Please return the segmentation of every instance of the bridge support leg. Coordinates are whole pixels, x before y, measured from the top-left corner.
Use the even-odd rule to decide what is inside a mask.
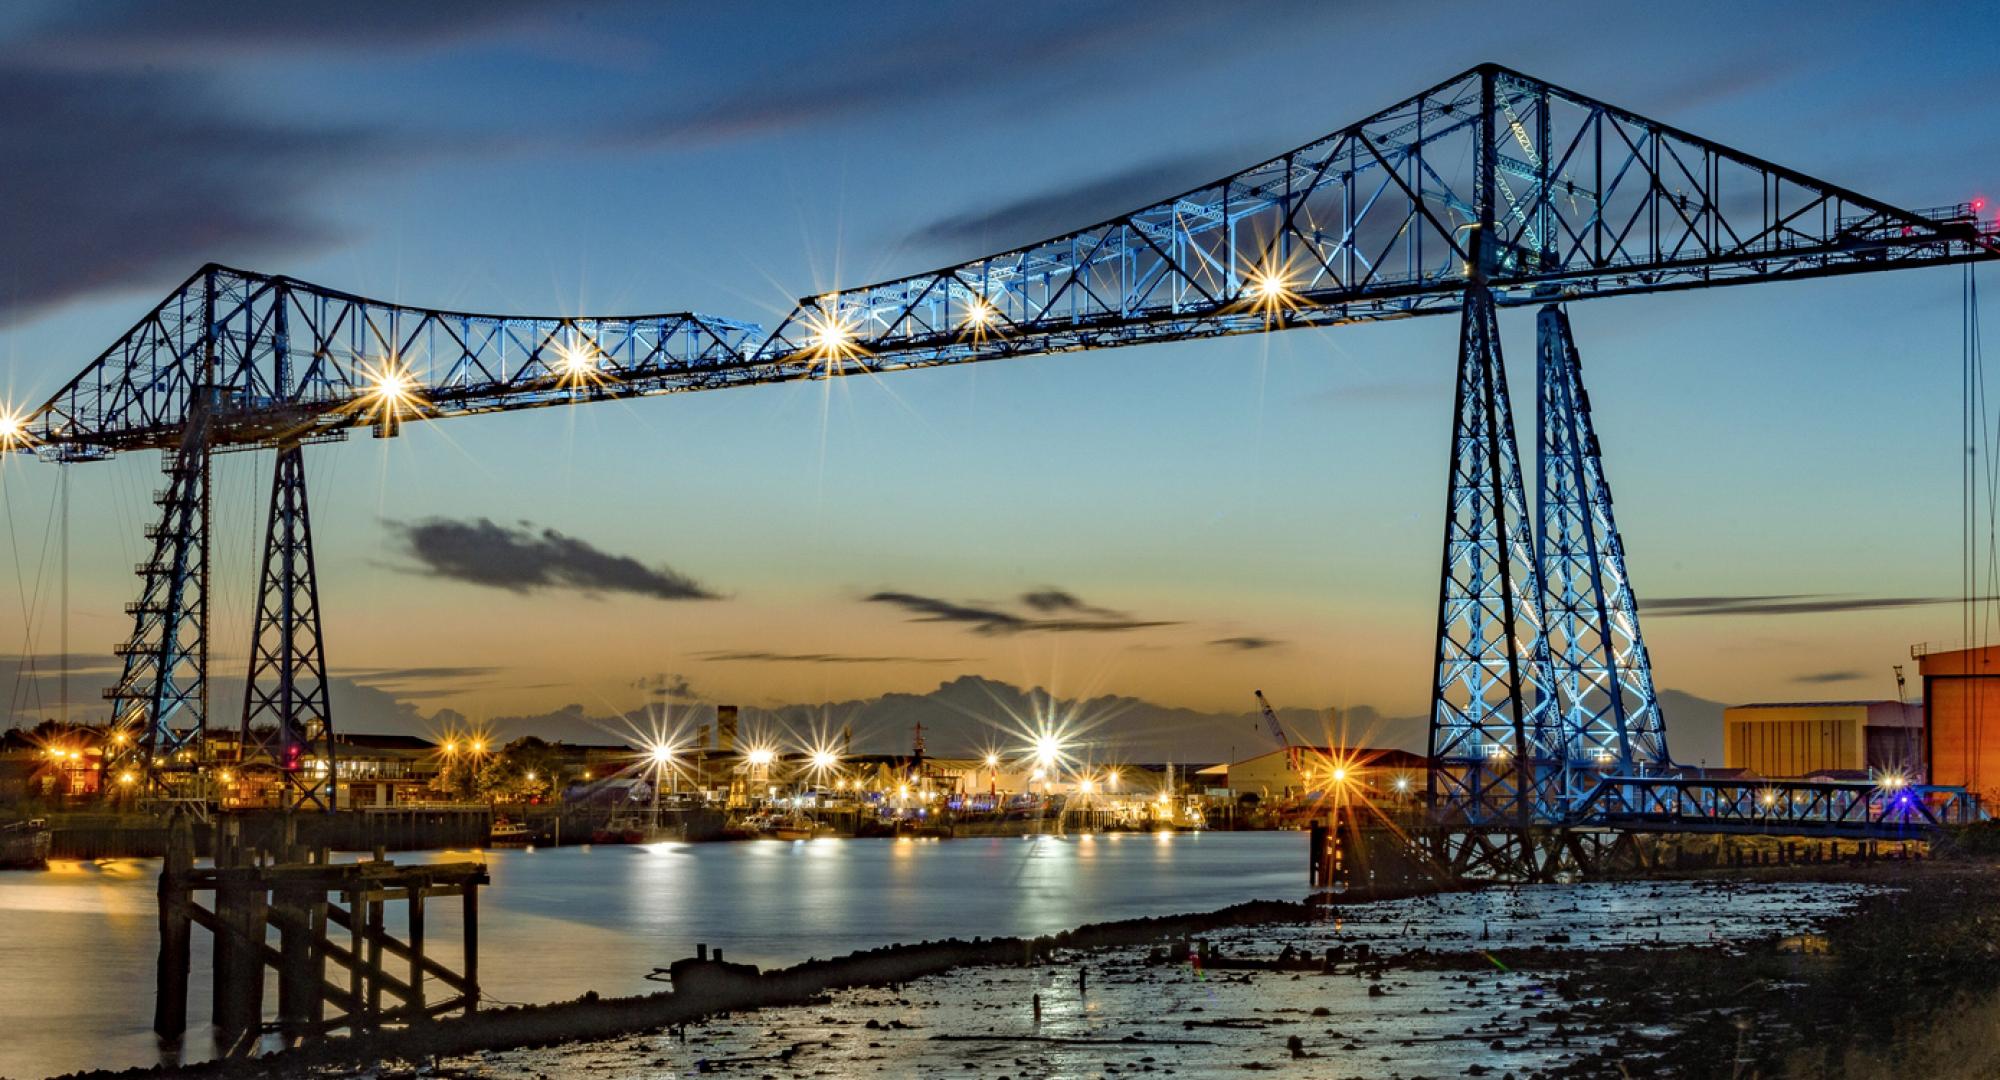
[[[296,442],[279,448],[274,473],[258,608],[252,638],[241,735],[244,763],[260,758],[274,765],[286,781],[281,796],[284,808],[336,809],[337,785],[330,707],[302,449]]]
[[[1538,315],[1538,459],[1536,560],[1546,583],[1547,642],[1561,711],[1561,726],[1570,757],[1568,774],[1585,783],[1593,772],[1630,776],[1637,771],[1661,771],[1670,766],[1661,712],[1644,643],[1588,399],[1582,384],[1579,356],[1565,311],[1549,304]]]
[[[142,795],[149,798],[203,798],[198,779],[203,760],[207,698],[210,477],[210,420],[205,401],[197,401],[190,409],[179,446],[163,462],[167,486],[155,497],[162,510],[159,522],[147,530],[154,547],[148,560],[137,569],[143,581],[141,599],[127,607],[135,622],[132,637],[117,650],[124,660],[123,676],[104,695],[113,702],[113,720],[104,778],[109,796]]]
[[[1543,591],[1533,549],[1493,297],[1486,287],[1474,284],[1464,295],[1446,515],[1430,740],[1430,801],[1438,823],[1506,827],[1517,831],[1554,820],[1560,812],[1562,754],[1540,608]]]

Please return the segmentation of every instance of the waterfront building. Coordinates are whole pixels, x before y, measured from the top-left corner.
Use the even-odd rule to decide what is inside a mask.
[[[1921,707],[1888,700],[1745,704],[1724,710],[1724,766],[1764,777],[1865,779],[1877,775],[1895,775],[1911,781],[1921,773],[1924,717]]]
[[[1989,806],[2000,805],[2000,646],[1934,651],[1922,645],[1911,648],[1912,657],[1918,661],[1923,691],[1923,752],[1929,783],[1965,787]]]
[[[1421,798],[1427,783],[1427,763],[1424,756],[1396,748],[1289,746],[1197,771],[1196,778],[1209,793],[1240,801],[1251,795],[1261,802],[1299,800],[1340,789],[1353,796],[1384,802],[1414,801]]]

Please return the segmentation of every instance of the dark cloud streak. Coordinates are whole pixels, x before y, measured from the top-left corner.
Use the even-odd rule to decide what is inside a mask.
[[[783,653],[754,651],[718,651],[695,654],[698,659],[717,662],[800,663],[815,664],[883,664],[900,663],[933,664],[963,663],[966,657],[927,657],[884,655],[879,656],[818,653]]]
[[[1084,618],[1032,618],[986,606],[963,603],[900,591],[880,591],[865,597],[866,601],[899,607],[918,616],[913,621],[964,624],[978,634],[997,635],[1034,632],[1085,633],[1119,632],[1175,625],[1172,621],[1134,619],[1121,613],[1109,612]],[[1027,599],[1034,596],[1043,604],[1054,604],[1037,610],[1075,610],[1081,612],[1106,612],[1084,604],[1063,590],[1049,588],[1024,595],[1023,602],[1034,608],[1035,602]]]
[[[546,589],[568,589],[588,594],[625,593],[663,600],[702,600],[719,598],[693,579],[668,567],[649,568],[633,557],[612,554],[550,528],[536,529],[527,523],[518,528],[502,526],[484,518],[469,522],[433,518],[411,523],[389,522],[389,527],[398,534],[408,552],[426,571],[444,578],[525,594]]]
[[[1212,640],[1207,643],[1212,646],[1239,651],[1258,651],[1280,647],[1286,643],[1282,641],[1265,637],[1245,635],[1228,637]]]
[[[1860,597],[1835,594],[1775,594],[1744,596],[1698,596],[1661,598],[1641,601],[1641,613],[1655,617],[1829,614],[1937,605],[1961,602],[1958,597]]]

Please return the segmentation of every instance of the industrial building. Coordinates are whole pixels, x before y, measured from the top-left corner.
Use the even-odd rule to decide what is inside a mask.
[[[1865,778],[1871,775],[1897,775],[1914,780],[1921,772],[1924,716],[1921,708],[1891,700],[1745,704],[1724,709],[1724,766],[1771,778]]]
[[[2000,646],[1938,651],[1920,645],[1912,648],[1912,657],[1918,661],[1924,696],[1923,718],[1925,727],[1924,752],[1929,765],[1929,781],[1934,784],[1965,787],[1990,805],[2000,802]]]
[[[1414,797],[1424,792],[1427,780],[1427,761],[1422,755],[1394,748],[1337,748],[1322,746],[1288,746],[1228,764],[1202,769],[1196,775],[1212,795],[1225,793],[1232,799],[1254,794],[1261,800],[1284,800],[1329,790],[1336,785],[1353,785],[1352,792],[1374,798]]]

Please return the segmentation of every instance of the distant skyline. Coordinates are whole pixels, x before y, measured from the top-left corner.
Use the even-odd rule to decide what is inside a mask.
[[[774,324],[798,296],[942,265],[1101,219],[1308,141],[1478,62],[1494,60],[1892,203],[1919,208],[2000,193],[2000,149],[1979,120],[2000,92],[1981,5],[1828,5],[1809,17],[1754,5],[1546,5],[1533,24],[1475,5],[1434,4],[1412,14],[1340,4],[931,3],[825,6],[371,2],[239,8],[175,3],[23,3],[0,11],[1,166],[0,403],[37,405],[202,262],[216,260],[418,305],[567,314],[689,309]],[[926,693],[963,676],[1238,716],[1259,687],[1282,705],[1412,718],[1428,709],[1456,320],[1421,319],[412,425],[395,441],[356,440],[307,450],[331,666],[363,715],[613,716],[657,702],[775,706]],[[1959,635],[1959,272],[1931,271],[1588,302],[1571,309],[1659,685],[1708,701],[1891,697],[1910,645]],[[78,714],[103,712],[95,687],[126,635],[158,463],[136,455],[72,468],[69,646]],[[59,627],[54,467],[13,455],[0,464],[0,683],[11,720],[53,715]],[[217,458],[215,670],[241,680],[270,463],[267,454]],[[1532,431],[1532,315],[1502,314],[1520,430]]]

